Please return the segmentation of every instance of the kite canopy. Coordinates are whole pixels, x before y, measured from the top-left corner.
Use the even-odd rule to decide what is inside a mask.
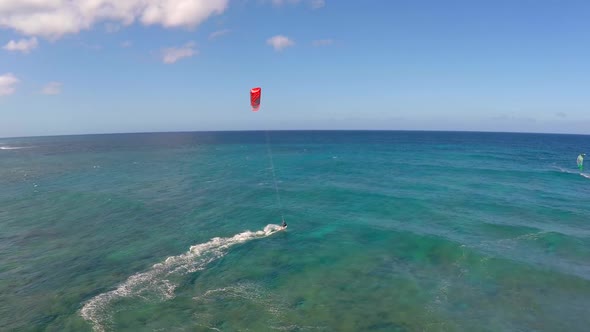
[[[250,99],[252,110],[253,111],[255,112],[259,110],[260,106],[261,92],[261,88],[259,87],[255,87],[250,90]]]

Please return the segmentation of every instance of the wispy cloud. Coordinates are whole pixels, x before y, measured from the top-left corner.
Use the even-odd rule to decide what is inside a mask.
[[[109,33],[114,33],[119,31],[122,27],[121,25],[116,23],[109,22],[104,25],[104,27],[106,32]]]
[[[41,91],[42,94],[49,95],[56,95],[61,93],[62,83],[53,81],[55,82],[50,82],[44,86],[42,90]]]
[[[334,42],[334,40],[332,39],[322,39],[320,40],[314,40],[312,43],[312,45],[317,47],[324,46],[328,46],[333,44]]]
[[[34,36],[39,36],[54,40],[68,34],[76,34],[83,30],[92,29],[97,23],[108,22],[106,30],[114,30],[116,26],[126,26],[138,21],[146,25],[160,25],[167,28],[178,27],[186,27],[191,28],[200,24],[211,16],[223,13],[229,7],[229,0],[85,0],[18,0],[8,1],[0,1],[0,27],[8,28],[25,35]]]
[[[102,46],[99,44],[95,44],[83,42],[79,42],[81,43],[79,45],[84,48],[89,50],[98,51],[102,49]]]
[[[271,4],[275,6],[281,6],[285,4],[296,4],[302,1],[300,0],[270,0]]]
[[[287,37],[282,35],[277,35],[267,39],[267,44],[272,46],[275,50],[276,51],[281,51],[286,48],[294,46],[295,42]]]
[[[21,52],[27,54],[31,52],[34,49],[38,47],[38,43],[37,38],[33,37],[29,39],[22,39],[18,41],[11,40],[2,48],[8,51],[14,51]]]
[[[198,52],[195,48],[196,44],[193,42],[189,42],[184,45],[180,47],[175,47],[167,48],[162,51],[162,61],[166,64],[170,64],[174,63],[183,58],[191,57],[198,54]]]
[[[562,118],[566,118],[567,116],[567,114],[563,112],[559,112],[555,113],[556,116]]]
[[[209,35],[209,40],[214,40],[227,34],[230,33],[231,30],[229,29],[224,29],[220,30],[213,32]]]
[[[132,42],[127,40],[128,41],[125,41],[121,42],[120,46],[124,48],[128,48],[132,46]]]
[[[13,94],[16,90],[15,86],[19,81],[19,79],[15,77],[12,73],[5,73],[7,74],[0,75],[0,96],[5,96]]]
[[[317,9],[321,8],[325,6],[325,0],[310,0],[310,2],[311,8],[316,9]]]
[[[266,2],[266,3],[270,2],[273,6],[278,7],[289,4],[291,5],[295,5],[303,2],[305,1],[299,0],[261,0],[262,2]],[[321,8],[325,6],[325,0],[306,0],[305,2],[313,9],[317,9]]]

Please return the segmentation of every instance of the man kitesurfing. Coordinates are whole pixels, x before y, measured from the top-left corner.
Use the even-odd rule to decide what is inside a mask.
[[[287,228],[287,224],[285,220],[284,221],[283,210],[277,183],[274,168],[274,164],[270,145],[270,141],[267,130],[265,131],[266,137],[267,142],[268,154],[270,161],[273,179],[277,201],[281,214],[282,223],[279,230],[284,230]],[[253,112],[257,112],[260,110],[261,98],[261,87],[255,87],[250,89],[250,102]]]
[[[583,170],[583,164],[585,153],[582,153],[578,155],[577,160],[577,165],[581,173]]]

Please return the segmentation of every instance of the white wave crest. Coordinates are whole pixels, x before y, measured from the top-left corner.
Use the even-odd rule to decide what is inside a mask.
[[[282,230],[282,226],[269,224],[262,231],[246,231],[227,238],[216,237],[207,242],[191,246],[189,250],[181,255],[168,257],[163,262],[153,265],[150,270],[132,275],[115,289],[98,295],[86,302],[80,311],[80,315],[86,320],[91,322],[95,331],[105,331],[111,320],[109,313],[113,302],[123,298],[136,297],[164,301],[174,297],[174,291],[177,285],[171,279],[178,276],[204,269],[207,264],[223,256],[231,246],[251,240],[268,236]]]

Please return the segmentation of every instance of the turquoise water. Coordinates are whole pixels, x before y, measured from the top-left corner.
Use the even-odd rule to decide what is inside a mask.
[[[429,132],[319,132],[269,132],[282,210],[277,201],[264,132],[138,134],[0,139],[0,330],[33,331],[421,331],[587,331],[590,320],[590,175],[577,172],[575,158],[590,145],[590,136]],[[275,232],[283,212],[289,225],[286,231]]]

